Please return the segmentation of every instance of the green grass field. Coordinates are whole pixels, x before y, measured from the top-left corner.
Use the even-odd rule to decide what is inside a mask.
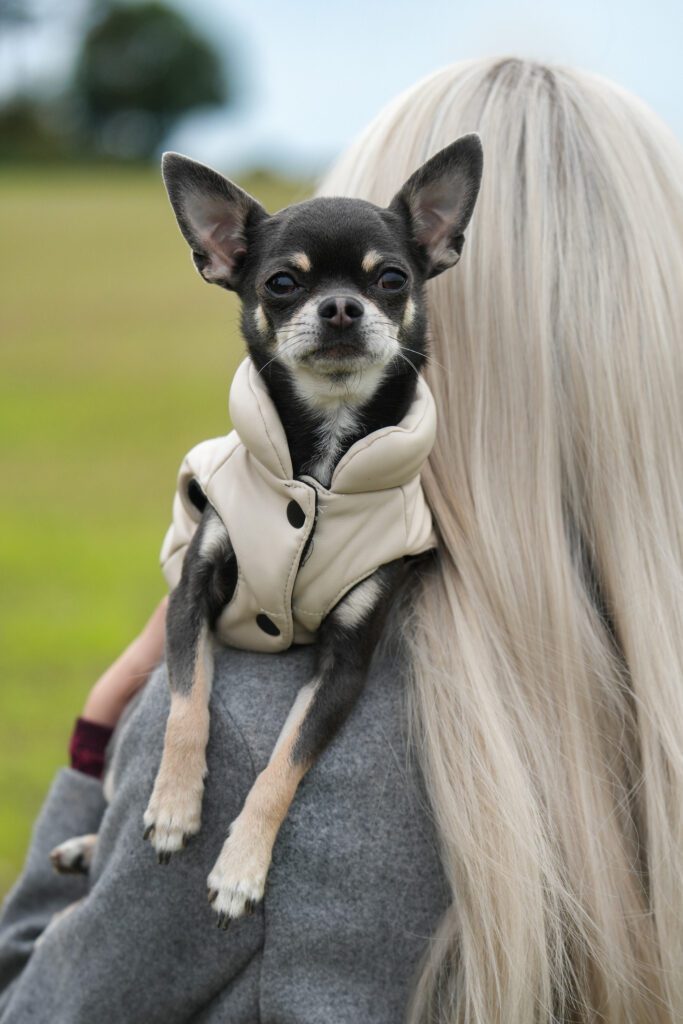
[[[0,896],[9,888],[21,865],[33,820],[56,768],[64,764],[71,727],[91,683],[142,625],[165,589],[157,557],[169,516],[179,459],[196,441],[228,431],[227,396],[230,378],[242,354],[236,297],[205,285],[195,273],[156,171],[108,169],[0,170],[0,235],[3,253],[0,304],[0,761]],[[259,177],[243,182],[271,211],[306,195],[305,187]]]

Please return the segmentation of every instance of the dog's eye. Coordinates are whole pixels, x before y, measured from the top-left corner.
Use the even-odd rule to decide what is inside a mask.
[[[386,290],[395,292],[401,290],[405,285],[407,281],[407,275],[401,271],[395,268],[390,268],[382,273],[377,282],[380,288]]]
[[[276,296],[288,296],[293,294],[301,288],[291,275],[284,273],[279,273],[272,276],[266,283],[266,287],[269,292]]]

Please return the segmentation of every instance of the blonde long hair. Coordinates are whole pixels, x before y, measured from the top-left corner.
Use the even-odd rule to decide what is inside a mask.
[[[327,177],[321,191],[360,196],[385,205],[407,176],[428,157],[466,131],[480,131],[485,151],[484,181],[460,265],[429,284],[433,358],[427,374],[439,408],[439,435],[423,482],[441,535],[438,565],[425,579],[406,630],[412,653],[411,719],[453,900],[428,948],[410,1011],[410,1021],[524,1024],[558,1021],[640,1024],[683,1021],[683,346],[680,330],[683,256],[683,154],[671,134],[643,104],[607,81],[584,73],[508,59],[467,62],[436,73],[402,96],[376,120]]]

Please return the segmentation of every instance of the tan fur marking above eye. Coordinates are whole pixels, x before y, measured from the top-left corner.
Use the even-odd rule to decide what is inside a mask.
[[[376,250],[372,249],[364,255],[362,262],[362,269],[368,273],[372,272],[381,261],[382,257]]]
[[[269,327],[265,313],[261,305],[259,304],[254,311],[254,319],[257,330],[262,334],[267,334]]]
[[[304,252],[296,252],[291,255],[289,259],[293,266],[305,273],[310,272],[312,265],[309,256]]]

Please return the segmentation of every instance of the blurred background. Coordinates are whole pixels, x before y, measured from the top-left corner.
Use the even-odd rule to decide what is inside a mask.
[[[168,518],[179,459],[198,440],[228,431],[227,386],[242,353],[236,297],[205,287],[193,270],[161,185],[157,164],[162,148],[176,149],[230,172],[271,211],[309,194],[322,170],[392,97],[426,74],[461,58],[513,54],[576,65],[607,75],[642,97],[683,137],[682,6],[679,1],[575,0],[572,4],[483,0],[468,4],[442,0],[346,0],[342,7],[313,0],[114,2],[110,0],[0,0],[0,705],[0,897],[20,868],[33,819],[56,768],[65,763],[69,733],[91,683],[144,623],[164,590],[157,556]]]

